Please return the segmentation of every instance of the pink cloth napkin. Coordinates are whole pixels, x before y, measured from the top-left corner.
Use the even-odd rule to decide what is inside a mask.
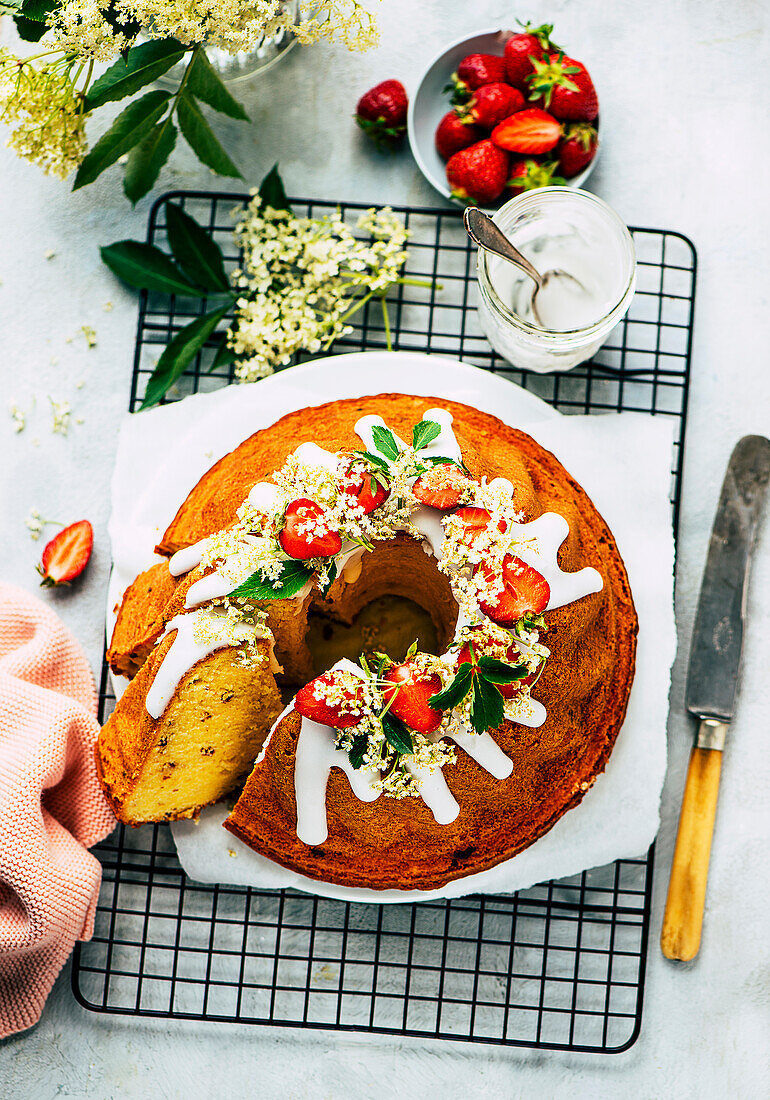
[[[82,649],[52,610],[23,590],[0,583],[0,1038],[25,1029],[37,1022],[50,989],[76,941],[91,938],[101,875],[100,862],[86,850],[112,831],[116,822],[98,784],[92,752],[99,729],[93,678]]]

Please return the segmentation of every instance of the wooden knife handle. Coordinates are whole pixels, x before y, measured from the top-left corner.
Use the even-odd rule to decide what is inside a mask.
[[[661,949],[667,958],[687,961],[695,958],[700,945],[710,854],[719,789],[722,759],[722,750],[699,747],[696,743],[691,752],[674,853],[661,935]]]

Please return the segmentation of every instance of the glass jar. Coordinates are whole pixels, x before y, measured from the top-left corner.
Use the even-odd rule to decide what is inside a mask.
[[[542,373],[569,369],[590,358],[629,309],[636,282],[635,248],[627,227],[609,206],[590,192],[553,186],[527,192],[510,200],[495,213],[494,221],[541,274],[557,269],[571,275],[578,283],[556,279],[538,301],[541,321],[532,312],[534,281],[516,267],[480,248],[477,257],[480,323],[488,339],[498,353],[516,367]],[[578,284],[579,298],[569,292]]]

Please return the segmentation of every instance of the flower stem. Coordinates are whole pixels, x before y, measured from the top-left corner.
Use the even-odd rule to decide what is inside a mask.
[[[386,292],[380,296],[384,323],[387,351],[393,351],[391,332],[386,300]]]

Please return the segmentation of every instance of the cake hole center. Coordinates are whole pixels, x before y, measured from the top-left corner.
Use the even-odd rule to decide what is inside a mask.
[[[420,651],[439,653],[439,638],[435,623],[428,611],[412,600],[396,595],[383,595],[366,604],[349,624],[334,620],[318,612],[311,612],[308,619],[307,643],[311,656],[314,676],[319,675],[343,657],[357,663],[362,652],[369,658],[374,652],[385,652],[395,661],[403,660],[410,645],[417,639]]]

